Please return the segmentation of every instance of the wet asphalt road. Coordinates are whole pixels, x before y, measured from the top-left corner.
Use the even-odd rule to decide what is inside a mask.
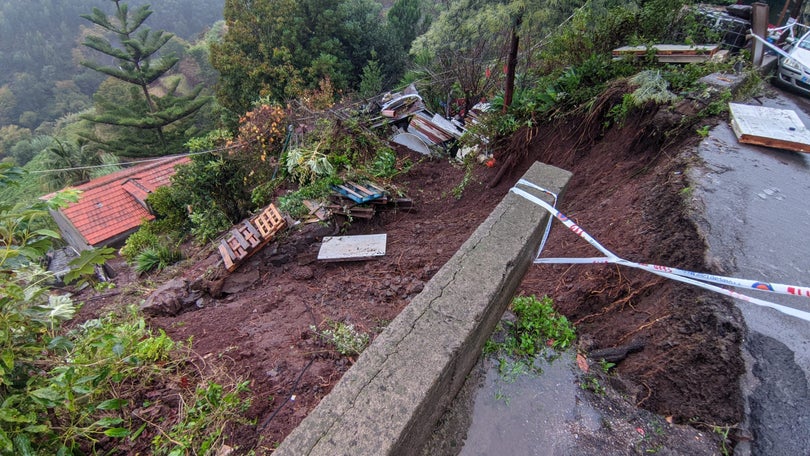
[[[728,123],[721,122],[697,148],[702,163],[696,163],[689,171],[694,186],[692,195],[698,206],[696,217],[709,245],[709,255],[724,271],[725,275],[754,280],[810,287],[810,154],[740,144]],[[810,377],[810,322],[791,317],[772,309],[737,301],[749,329],[745,345],[748,374],[744,384],[747,402],[748,421],[745,425],[752,440],[739,443],[735,454],[772,455],[810,455],[810,393],[807,388]],[[775,90],[775,95],[742,103],[796,111],[806,127],[810,125],[810,99]],[[753,296],[806,311],[810,310],[810,299],[746,291]]]

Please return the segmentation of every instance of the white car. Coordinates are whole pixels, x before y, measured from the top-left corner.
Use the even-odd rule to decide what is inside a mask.
[[[792,58],[788,58],[783,56],[779,58],[778,64],[777,75],[778,82],[796,90],[806,95],[810,96],[810,31],[796,41],[786,51]]]

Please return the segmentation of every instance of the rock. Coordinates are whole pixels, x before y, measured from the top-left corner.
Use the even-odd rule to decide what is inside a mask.
[[[218,299],[223,296],[223,292],[222,292],[226,277],[225,279],[224,277],[219,279],[210,281],[204,281],[203,287],[212,298]]]
[[[601,349],[592,350],[588,354],[589,358],[597,361],[602,360],[609,363],[618,363],[625,359],[629,354],[641,351],[644,347],[644,343],[638,340],[634,340],[629,344],[621,346]]]
[[[407,284],[406,290],[406,294],[409,295],[415,295],[419,293],[421,293],[424,288],[424,283],[420,281],[416,280],[415,280],[408,285]]]
[[[187,280],[181,279],[172,279],[164,284],[152,293],[140,306],[141,311],[149,315],[156,316],[160,315],[175,316],[184,310],[195,306],[197,300],[201,298],[202,294],[202,290],[190,290],[190,284]]]
[[[234,452],[234,448],[231,447],[225,444],[224,444],[216,451],[216,456],[231,456]]]
[[[298,266],[291,269],[291,277],[295,280],[303,281],[312,279],[314,276],[314,272],[312,268],[308,266]]]
[[[334,235],[336,232],[336,227],[331,225],[323,225],[319,223],[314,223],[312,224],[308,224],[303,227],[298,234],[300,237],[300,243],[306,246],[321,241],[323,237]]]
[[[273,266],[278,267],[288,263],[292,260],[292,256],[286,253],[281,253],[273,255],[269,259],[269,263]]]
[[[232,274],[225,279],[222,290],[222,293],[229,294],[234,294],[243,291],[251,286],[258,281],[260,277],[258,269],[252,269],[245,272],[236,273]]]

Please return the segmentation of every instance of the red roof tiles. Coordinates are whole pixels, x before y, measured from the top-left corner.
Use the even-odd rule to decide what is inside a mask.
[[[82,235],[89,245],[96,246],[116,236],[138,227],[144,219],[151,220],[155,218],[145,207],[146,196],[160,186],[168,185],[177,165],[189,162],[189,157],[169,157],[165,160],[153,162],[125,169],[90,181],[75,188],[82,192],[77,202],[61,210],[64,215]]]

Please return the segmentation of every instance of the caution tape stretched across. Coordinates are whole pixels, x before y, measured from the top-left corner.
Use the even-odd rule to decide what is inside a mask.
[[[552,219],[549,220],[543,239],[534,262],[540,264],[616,264],[644,270],[663,277],[697,286],[757,305],[772,308],[781,312],[810,322],[810,312],[803,311],[749,296],[712,284],[717,284],[774,293],[806,297],[810,298],[810,288],[727,277],[678,269],[665,266],[632,262],[619,257],[604,247],[580,227],[550,204],[518,187],[522,186],[532,188],[553,196],[556,206],[557,195],[522,178],[510,191],[545,209],[572,231],[602,253],[604,257],[578,258],[540,258],[549,232]]]

